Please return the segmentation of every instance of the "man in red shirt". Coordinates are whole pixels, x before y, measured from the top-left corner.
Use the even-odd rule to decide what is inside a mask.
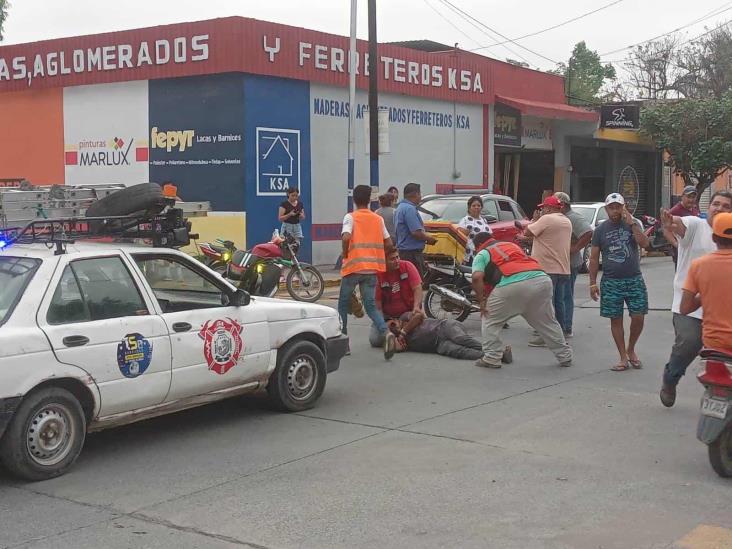
[[[400,259],[398,250],[394,248],[389,248],[386,254],[386,272],[377,274],[377,284],[375,298],[377,307],[383,314],[385,320],[398,319],[405,313],[417,312],[421,314],[423,293],[422,288],[422,281],[417,269],[411,262]],[[383,346],[385,336],[372,326],[370,333],[369,340],[372,346],[377,347]]]
[[[697,217],[701,214],[697,202],[698,195],[696,186],[692,185],[688,185],[683,189],[680,201],[671,208],[669,212],[672,216],[681,217],[692,216]],[[672,257],[675,265],[677,264],[678,256],[678,242],[675,233],[663,227],[663,233],[667,240],[671,244],[672,250]]]

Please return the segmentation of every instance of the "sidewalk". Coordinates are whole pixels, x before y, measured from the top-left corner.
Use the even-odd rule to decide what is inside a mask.
[[[317,265],[316,267],[321,273],[325,281],[325,288],[335,287],[339,286],[341,278],[340,270],[334,269],[333,264],[327,265]]]

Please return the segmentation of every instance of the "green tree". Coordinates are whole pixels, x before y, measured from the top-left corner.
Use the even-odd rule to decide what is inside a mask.
[[[568,63],[560,63],[554,72],[565,77],[565,93],[570,104],[583,105],[599,103],[598,93],[606,79],[613,79],[617,76],[614,67],[610,64],[603,65],[596,51],[588,49],[586,44],[583,40],[575,45]]]
[[[732,90],[718,99],[682,99],[650,103],[641,110],[641,131],[669,153],[669,163],[677,174],[681,175],[687,184],[695,184],[700,195],[721,174],[732,167]]]

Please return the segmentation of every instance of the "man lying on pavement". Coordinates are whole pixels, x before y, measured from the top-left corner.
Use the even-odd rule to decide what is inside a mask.
[[[482,345],[480,341],[469,335],[464,325],[456,320],[452,319],[436,319],[428,318],[420,311],[404,313],[400,318],[387,321],[387,325],[397,338],[397,352],[410,351],[426,353],[435,353],[440,355],[458,359],[477,360],[482,356]],[[512,362],[511,347],[507,346],[504,350],[502,362],[507,363]]]

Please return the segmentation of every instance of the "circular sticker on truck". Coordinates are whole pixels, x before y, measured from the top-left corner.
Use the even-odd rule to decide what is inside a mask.
[[[120,370],[124,377],[133,378],[143,374],[148,368],[151,362],[153,348],[151,343],[139,333],[127,334],[124,339],[118,344],[117,351],[117,362]]]
[[[229,318],[225,319],[211,320],[205,322],[198,335],[204,340],[204,354],[209,370],[221,375],[227,373],[238,361],[243,345],[241,337],[242,326],[234,319]]]

